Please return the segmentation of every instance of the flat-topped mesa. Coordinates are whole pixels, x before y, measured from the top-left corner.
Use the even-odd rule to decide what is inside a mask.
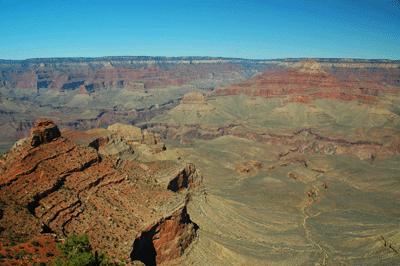
[[[327,73],[323,70],[322,69],[319,63],[318,63],[312,59],[307,59],[305,60],[304,60],[295,64],[295,68],[298,68],[298,70],[300,73],[309,74],[325,74]]]
[[[206,102],[203,93],[199,92],[192,92],[185,94],[185,95],[178,106],[175,109],[179,111],[210,111],[215,109],[213,106]]]
[[[61,136],[61,134],[57,126],[52,120],[45,119],[41,119],[36,122],[36,123],[35,127],[31,129],[31,133],[30,137],[31,141],[31,146],[36,147],[44,143],[47,143]]]
[[[188,104],[205,105],[207,104],[204,97],[203,93],[199,92],[192,92],[184,95],[183,99],[181,100],[181,104]]]

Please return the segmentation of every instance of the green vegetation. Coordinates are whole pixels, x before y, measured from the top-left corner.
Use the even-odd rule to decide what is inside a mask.
[[[11,229],[8,229],[7,232],[7,237],[8,241],[12,247],[18,244],[26,242],[26,238],[25,234],[18,233]]]
[[[37,247],[38,245],[39,247],[40,243],[36,241],[32,241],[31,243],[32,245]]]
[[[92,248],[89,242],[89,236],[85,234],[80,236],[74,235],[69,236],[65,243],[61,243],[57,245],[58,250],[63,254],[63,258],[57,257],[50,265],[57,266],[117,266],[121,264],[115,262],[104,253],[98,254],[97,252],[93,253]]]

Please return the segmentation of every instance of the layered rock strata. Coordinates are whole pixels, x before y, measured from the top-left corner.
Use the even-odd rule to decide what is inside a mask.
[[[78,134],[70,131],[62,136],[53,122],[48,120],[39,120],[30,138],[23,141],[12,150],[1,157],[0,186],[1,213],[0,226],[7,229],[0,233],[1,242],[10,245],[7,235],[15,233],[23,236],[24,241],[29,241],[40,234],[53,233],[60,238],[73,234],[89,234],[92,246],[100,252],[107,251],[111,256],[137,259],[143,262],[154,261],[157,265],[180,256],[195,237],[197,228],[186,211],[187,194],[201,186],[201,176],[191,163],[175,161],[145,163],[133,161],[124,161],[114,155],[106,155],[100,152],[103,139],[108,143],[113,142],[118,134],[118,143],[126,142],[123,135],[112,131],[102,130],[95,133],[91,132]],[[173,182],[177,177],[173,174],[168,177],[156,174],[162,172],[179,173],[184,171],[186,180],[170,190],[167,185],[159,185],[165,182]],[[155,249],[153,257],[144,257],[130,255],[153,245]],[[149,231],[155,232],[152,237],[154,243],[146,242],[149,246],[136,246]],[[93,147],[98,140],[98,150]],[[40,141],[33,141],[37,137]]]

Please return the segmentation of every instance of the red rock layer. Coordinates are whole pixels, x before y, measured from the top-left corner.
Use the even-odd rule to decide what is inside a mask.
[[[167,167],[179,168],[179,165],[154,163],[145,165],[134,162],[123,162],[115,157],[100,155],[93,147],[84,147],[62,137],[50,139],[46,132],[52,132],[56,127],[50,120],[39,120],[33,132],[32,137],[0,158],[0,206],[1,212],[0,227],[7,229],[0,233],[0,242],[15,245],[9,240],[8,234],[16,234],[26,241],[30,241],[41,234],[54,233],[60,238],[72,234],[88,234],[93,247],[99,251],[107,251],[111,256],[128,258],[132,251],[133,245],[145,224],[157,228],[157,239],[162,242],[155,242],[156,252],[153,258],[158,262],[170,260],[180,255],[196,235],[195,226],[190,220],[185,208],[186,201],[184,196],[173,192],[159,185],[154,169],[158,167],[158,172],[168,172]],[[37,135],[44,136],[39,146],[31,146],[32,138]],[[169,210],[164,206],[176,206]],[[172,174],[169,179],[175,179]]]
[[[195,229],[196,225],[191,222],[185,207],[170,216],[162,219],[155,225],[148,228],[141,233],[135,241],[133,245],[133,251],[131,254],[131,260],[139,260],[143,262],[147,265],[156,265],[164,261],[180,257],[188,246],[193,240],[195,237]],[[176,238],[178,234],[180,237],[178,242]]]
[[[125,67],[121,66],[114,67],[110,62],[106,62],[104,67],[95,69],[88,67],[81,67],[78,71],[67,67],[61,70],[55,70],[54,68],[40,67],[32,71],[10,73],[10,80],[7,81],[7,86],[11,88],[17,87],[34,90],[41,86],[60,91],[66,87],[72,89],[78,88],[82,83],[86,90],[90,92],[94,90],[112,88],[125,88],[131,90],[138,90],[151,89],[155,87],[170,86],[177,86],[185,84],[199,78],[209,78],[211,73],[213,78],[233,78],[240,75],[240,67],[227,64],[218,65],[208,64],[191,65],[159,66],[129,66]],[[45,85],[38,85],[45,82]]]
[[[230,95],[243,94],[268,98],[275,97],[285,97],[288,95],[293,95],[288,101],[295,101],[307,103],[317,98],[334,99],[338,99],[346,101],[357,99],[366,103],[375,103],[377,95],[381,92],[386,92],[389,88],[383,87],[372,81],[347,80],[343,80],[325,72],[317,66],[315,62],[302,63],[299,68],[289,69],[281,69],[269,71],[263,74],[239,83],[231,84],[224,88],[215,88],[215,94],[220,95]]]
[[[341,79],[356,79],[364,81],[372,81],[377,83],[380,85],[388,84],[393,86],[400,87],[400,73],[399,69],[383,69],[385,68],[377,69],[366,69],[358,68],[360,69],[337,68],[332,69],[327,69],[326,71],[337,77]]]

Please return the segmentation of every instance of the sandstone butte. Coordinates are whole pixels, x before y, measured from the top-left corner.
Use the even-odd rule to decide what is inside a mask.
[[[158,265],[179,257],[196,237],[197,226],[191,219],[185,208],[191,193],[203,194],[202,176],[192,163],[181,160],[160,160],[149,163],[138,162],[132,159],[139,153],[144,152],[159,157],[165,152],[165,147],[158,135],[142,133],[140,129],[125,125],[116,125],[109,130],[96,130],[89,132],[68,131],[60,132],[57,126],[50,120],[38,120],[29,138],[23,139],[16,143],[12,149],[0,157],[0,215],[0,253],[5,257],[9,254],[15,257],[1,262],[11,265],[15,263],[30,265],[34,262],[49,262],[58,254],[54,245],[72,234],[88,234],[94,250],[101,252],[106,251],[113,257],[142,262],[148,265]],[[17,246],[24,250],[24,256],[14,256],[18,251]],[[32,245],[35,241],[40,244],[37,248]]]
[[[199,92],[191,92],[193,93],[189,93],[185,94],[179,105],[175,108],[178,111],[196,111],[200,112],[211,111],[215,109],[212,105],[206,102],[203,93]]]

